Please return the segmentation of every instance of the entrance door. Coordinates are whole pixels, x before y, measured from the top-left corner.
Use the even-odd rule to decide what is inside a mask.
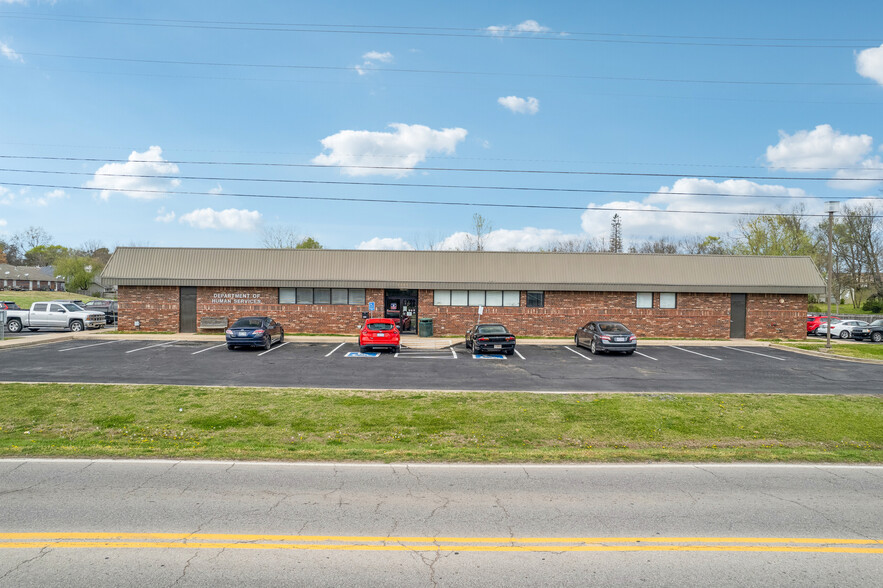
[[[179,310],[179,332],[186,333],[196,333],[196,287],[180,287]]]
[[[746,332],[746,305],[747,294],[731,294],[731,313],[730,338],[745,338]]]
[[[391,290],[385,290],[384,303],[384,317],[395,319],[401,331],[405,333],[413,333],[417,331],[418,308],[418,301],[417,290]]]

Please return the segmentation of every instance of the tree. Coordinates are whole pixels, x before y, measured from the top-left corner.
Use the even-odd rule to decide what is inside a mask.
[[[621,218],[617,213],[612,217],[610,239],[610,252],[617,253],[623,253],[623,247]]]
[[[493,230],[491,222],[480,214],[476,213],[473,216],[473,234],[467,234],[464,245],[464,250],[481,252],[486,250],[489,233]]]
[[[702,239],[698,237],[684,239],[681,244],[681,247],[684,252],[689,254],[710,255],[728,255],[733,253],[733,247],[725,237],[715,236],[710,235]]]
[[[671,241],[666,237],[661,238],[644,242],[630,247],[629,251],[633,253],[673,254],[679,253],[679,243]]]
[[[294,248],[297,249],[323,249],[322,245],[312,237],[306,237],[297,244]]]
[[[67,248],[60,245],[38,245],[27,251],[25,255],[25,263],[29,265],[42,267],[55,265],[61,259],[70,256],[71,251]]]
[[[737,240],[733,251],[738,254],[755,255],[776,255],[787,256],[808,255],[817,260],[821,255],[811,230],[805,219],[803,205],[798,205],[788,214],[763,215],[752,218],[743,218],[738,221],[738,231]]]
[[[67,257],[58,261],[55,267],[55,273],[64,277],[66,281],[66,290],[73,291],[87,290],[94,280],[95,276],[99,274],[103,266],[96,263],[93,259],[83,256],[76,257]]]
[[[21,251],[26,251],[42,245],[49,245],[52,240],[52,236],[41,227],[31,226],[29,228],[17,233],[12,237],[12,241],[16,244]]]
[[[577,253],[599,252],[608,250],[607,243],[602,239],[594,239],[586,237],[584,238],[576,238],[561,240],[551,243],[546,247],[538,249],[542,252]]]
[[[265,225],[261,231],[261,243],[263,247],[273,249],[290,249],[297,248],[299,243],[304,242],[304,237],[297,232],[294,227],[287,225]]]

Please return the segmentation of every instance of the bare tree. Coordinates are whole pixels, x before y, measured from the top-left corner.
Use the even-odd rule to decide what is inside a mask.
[[[476,213],[473,216],[473,228],[474,233],[467,236],[464,246],[464,250],[481,252],[486,250],[488,235],[493,229],[491,222],[480,214]]]
[[[52,236],[47,231],[41,227],[31,226],[29,228],[19,232],[14,235],[11,240],[23,253],[38,246],[48,246],[52,240]]]
[[[304,241],[304,237],[297,232],[294,227],[287,225],[265,225],[261,231],[261,245],[266,248],[273,249],[293,249]]]
[[[621,218],[618,214],[614,214],[611,222],[610,245],[610,252],[617,253],[623,253],[622,225],[621,224]]]
[[[604,239],[586,237],[584,238],[576,238],[561,240],[551,243],[545,247],[539,249],[541,251],[547,252],[568,253],[584,253],[608,251],[608,245]]]

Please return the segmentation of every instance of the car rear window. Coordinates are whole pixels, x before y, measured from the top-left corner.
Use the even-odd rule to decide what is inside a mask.
[[[500,325],[488,325],[486,326],[479,326],[476,331],[477,333],[482,334],[504,334],[507,332],[506,328]]]
[[[617,333],[629,333],[630,331],[623,325],[619,323],[611,323],[598,323],[599,330],[604,332]]]
[[[244,318],[238,320],[233,324],[231,328],[260,328],[263,323],[262,319],[256,318]]]
[[[370,322],[366,324],[366,328],[370,330],[380,331],[384,331],[391,330],[396,326],[392,323],[380,322],[372,323]]]

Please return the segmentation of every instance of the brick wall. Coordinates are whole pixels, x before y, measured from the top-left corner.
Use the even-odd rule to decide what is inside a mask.
[[[118,290],[118,329],[123,330],[164,331],[178,332],[179,324],[179,287],[150,287],[120,286]],[[140,326],[137,330],[133,323],[140,320]]]
[[[659,309],[659,293],[653,295],[653,309],[637,309],[635,292],[581,292],[547,291],[542,308],[526,308],[526,292],[521,291],[519,307],[486,307],[481,322],[502,322],[518,335],[572,337],[576,329],[591,320],[615,320],[623,322],[640,337],[693,337],[725,339],[730,336],[730,294],[678,293],[675,309]],[[374,316],[382,316],[383,289],[366,289],[366,305],[299,305],[278,303],[278,288],[222,288],[198,287],[197,292],[197,325],[203,317],[225,317],[231,323],[239,317],[251,315],[268,315],[281,322],[288,333],[356,333],[361,322],[361,313],[368,310],[367,303],[373,301],[376,305]],[[747,298],[746,336],[750,338],[776,338],[801,339],[805,337],[806,296],[749,294]],[[141,331],[178,331],[178,287],[121,287],[119,291],[119,320],[121,330],[132,330],[134,320],[141,320]],[[477,318],[477,307],[433,306],[433,290],[419,290],[419,318],[432,318],[435,335],[462,336]],[[236,294],[238,302],[225,303],[225,294]]]

